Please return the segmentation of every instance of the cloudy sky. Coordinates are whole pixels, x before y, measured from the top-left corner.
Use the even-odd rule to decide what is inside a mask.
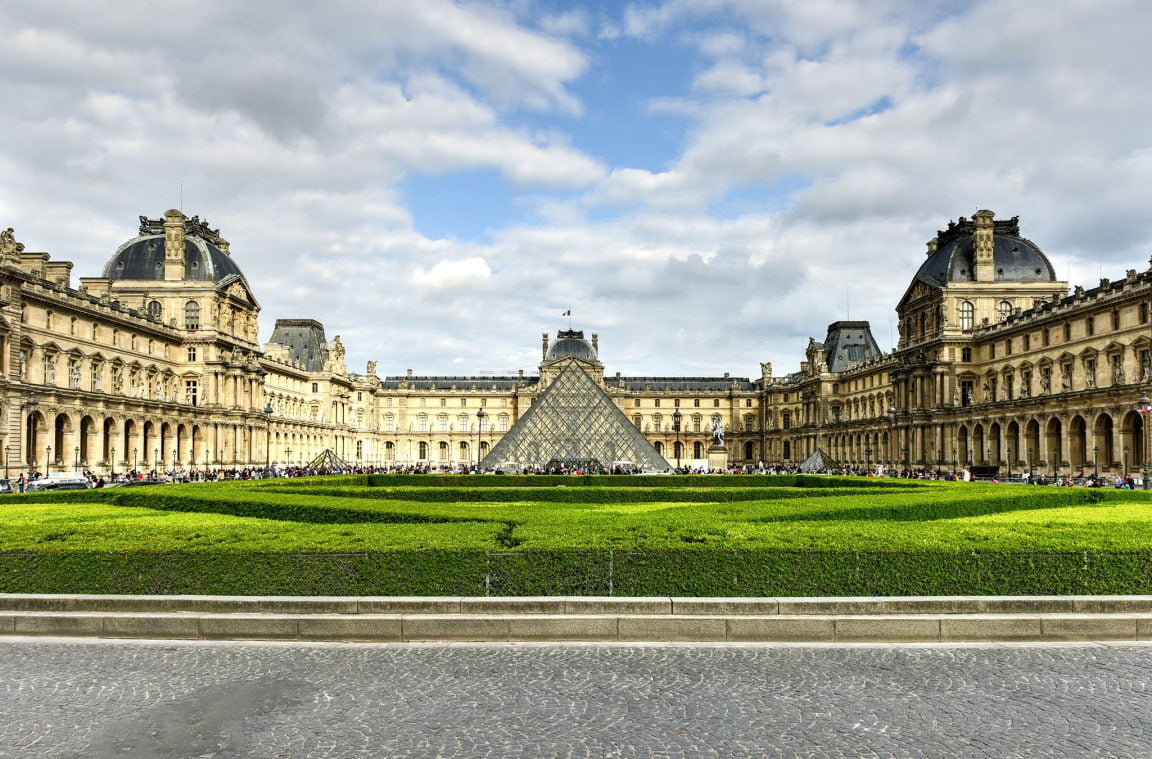
[[[1049,254],[1062,278],[1088,285],[1146,264],[1152,249],[1152,45],[1152,4],[1144,0],[940,0],[676,0],[637,2],[330,0],[322,4],[219,0],[174,2],[7,0],[0,5],[0,222],[30,248],[76,262],[75,276],[96,276],[115,247],[135,234],[137,216],[181,206],[220,227],[262,304],[262,340],[276,318],[314,317],[343,338],[354,371],[375,358],[381,374],[534,370],[542,334],[568,325],[599,333],[606,369],[627,374],[758,375],[758,361],[773,361],[778,374],[796,370],[808,338],[844,316],[869,320],[882,347],[890,348],[894,309],[937,229],[982,207],[1021,217],[1023,232]]]

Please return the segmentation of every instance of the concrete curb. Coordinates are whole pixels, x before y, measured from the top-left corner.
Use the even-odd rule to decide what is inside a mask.
[[[1035,641],[1152,641],[1152,614],[824,615],[719,616],[631,615],[541,615],[454,614],[400,615],[123,613],[95,612],[0,612],[0,635],[167,639],[416,642],[444,641],[463,642],[597,642],[822,642],[921,643]]]
[[[756,642],[907,643],[1121,641],[1152,641],[1152,596],[822,598],[620,598],[564,597],[531,598],[385,597],[279,597],[20,595],[0,594],[0,635],[165,639],[405,642]]]

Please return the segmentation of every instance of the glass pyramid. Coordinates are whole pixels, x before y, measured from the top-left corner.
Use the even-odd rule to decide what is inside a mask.
[[[482,468],[489,469],[514,461],[524,467],[596,470],[610,467],[620,462],[630,462],[641,471],[665,471],[671,467],[645,437],[627,418],[605,392],[576,362],[572,361],[480,463]]]

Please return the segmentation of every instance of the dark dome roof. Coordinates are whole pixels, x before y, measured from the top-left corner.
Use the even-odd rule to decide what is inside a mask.
[[[1029,282],[1056,282],[1055,271],[1047,258],[1033,242],[1015,235],[1006,235],[998,232],[994,237],[993,248],[994,276],[996,281]],[[942,285],[952,282],[975,281],[974,260],[974,238],[969,234],[944,240],[920,267],[917,277]]]
[[[104,266],[103,278],[114,280],[164,280],[164,268],[165,242],[163,235],[142,235],[122,245]],[[214,244],[199,237],[189,235],[185,237],[184,259],[185,263],[185,280],[200,281],[219,281],[231,275],[243,275],[239,268],[231,257]]]
[[[597,362],[597,353],[589,342],[584,339],[582,331],[569,330],[559,332],[556,341],[551,344],[546,354],[545,361],[550,362],[568,358],[576,358],[591,362]]]

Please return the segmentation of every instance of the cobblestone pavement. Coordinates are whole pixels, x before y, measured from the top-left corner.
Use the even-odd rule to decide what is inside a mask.
[[[425,757],[728,757],[761,756],[879,757],[1152,756],[1152,646],[890,647],[652,646],[410,646],[102,642],[0,639],[0,757]]]

